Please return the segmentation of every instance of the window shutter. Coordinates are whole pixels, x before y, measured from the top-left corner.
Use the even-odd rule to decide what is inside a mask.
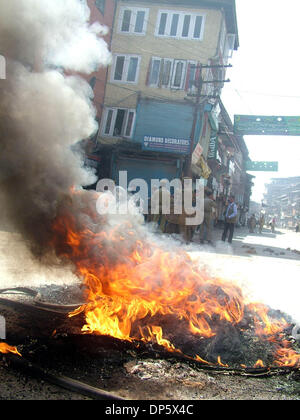
[[[187,91],[189,90],[190,75],[190,71],[191,65],[189,62],[187,66],[186,78],[184,90]]]
[[[197,64],[195,76],[195,80],[198,84],[200,76],[200,63],[198,62],[197,62],[196,66]]]
[[[161,59],[161,62],[159,76],[158,87],[161,88],[162,86],[162,81],[164,72],[164,68],[165,60],[163,59]]]
[[[153,63],[153,59],[151,57],[150,61],[146,77],[146,85],[149,86],[150,82],[150,76]]]

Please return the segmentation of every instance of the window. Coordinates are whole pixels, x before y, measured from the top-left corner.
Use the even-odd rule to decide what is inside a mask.
[[[221,29],[220,40],[220,50],[223,60],[223,64],[227,64],[229,58],[232,58],[233,52],[235,45],[236,36],[235,34],[227,33],[226,26],[224,22]]]
[[[183,89],[184,85],[184,81],[186,74],[186,61],[176,60],[175,59],[174,64],[173,75],[171,85],[172,88],[179,89]]]
[[[170,31],[170,35],[172,36],[176,36],[178,28],[179,16],[179,14],[173,14],[172,19],[171,27]]]
[[[177,60],[169,58],[165,58],[153,57],[150,63],[148,82],[148,85],[152,87],[157,87],[177,89],[184,89],[187,75],[187,60]]]
[[[114,82],[133,83],[137,83],[139,70],[140,58],[139,56],[127,55],[114,55],[113,59],[113,63],[111,77],[111,81]]]
[[[173,65],[173,59],[163,59],[162,68],[161,86],[165,88],[166,88],[170,87],[171,77]]]
[[[212,70],[213,69],[208,68],[203,78],[206,81],[220,80],[224,77],[220,77],[217,75],[215,76]],[[214,90],[215,88],[214,83],[204,83],[203,86],[202,93],[206,95],[214,95]]]
[[[197,67],[197,62],[195,61],[188,61],[187,73],[186,80],[185,89],[191,93],[196,93],[197,91],[196,81],[199,79],[199,70]]]
[[[204,24],[205,16],[199,14],[182,12],[176,11],[163,10],[159,11],[157,25],[155,33],[158,36],[168,37],[172,37],[180,39],[188,39],[203,40]]]
[[[105,0],[95,0],[95,4],[98,9],[102,14],[103,15],[104,15],[105,5]]]
[[[133,128],[135,117],[135,109],[117,108],[105,108],[104,110],[101,131],[102,135],[106,136],[117,137],[126,137],[130,138],[132,136]]]
[[[150,70],[149,74],[148,85],[157,87],[159,84],[160,74],[161,58],[159,58],[153,57],[150,64]]]
[[[191,16],[189,15],[185,15],[184,18],[182,32],[182,37],[188,37],[189,33],[191,18]]]
[[[94,89],[96,82],[97,78],[96,80],[96,77],[92,77],[89,81],[89,83],[92,89]]]
[[[227,34],[226,37],[224,52],[224,59],[232,58],[235,42],[235,38],[236,38],[235,34]]]
[[[124,33],[138,35],[145,35],[146,31],[147,22],[148,16],[148,9],[144,9],[136,7],[123,7],[120,9],[119,24],[119,32]]]

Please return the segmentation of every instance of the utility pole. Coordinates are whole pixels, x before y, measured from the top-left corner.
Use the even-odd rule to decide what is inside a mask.
[[[185,176],[190,177],[192,177],[191,167],[192,163],[192,156],[194,148],[195,134],[196,125],[197,121],[198,113],[200,102],[200,98],[203,84],[202,73],[202,66],[201,64],[198,66],[199,70],[199,79],[196,84],[197,90],[196,99],[194,103],[193,121],[192,126],[190,138],[191,139],[190,146],[190,152],[188,158],[187,164],[185,170]]]
[[[229,82],[229,79],[225,80],[212,80],[204,81],[202,75],[202,70],[205,68],[219,68],[232,67],[232,65],[206,65],[200,64],[196,66],[191,66],[194,68],[199,69],[199,79],[195,83],[197,90],[197,94],[188,94],[188,96],[197,98],[193,103],[194,105],[193,120],[190,138],[191,141],[190,146],[190,151],[187,162],[185,168],[185,176],[192,178],[191,164],[192,166],[192,156],[194,148],[195,140],[195,136],[196,126],[198,118],[199,110],[201,111],[202,116],[204,112],[205,103],[205,99],[210,98],[214,98],[218,100],[219,96],[209,95],[202,95],[202,90],[203,84],[208,83],[220,83]],[[202,102],[200,102],[200,97],[204,98]]]

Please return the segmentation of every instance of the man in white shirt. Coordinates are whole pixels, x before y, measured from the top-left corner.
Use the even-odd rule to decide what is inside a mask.
[[[229,203],[227,207],[225,215],[224,230],[222,236],[222,241],[226,242],[225,241],[227,236],[229,230],[228,243],[232,243],[232,240],[234,231],[234,227],[237,220],[237,207],[234,201],[236,199],[235,198],[232,194],[229,198]]]

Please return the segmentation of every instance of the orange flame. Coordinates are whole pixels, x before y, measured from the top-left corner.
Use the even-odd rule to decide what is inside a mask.
[[[143,236],[130,222],[104,226],[91,209],[91,205],[81,210],[81,219],[84,215],[93,221],[93,230],[82,225],[71,204],[67,203],[68,207],[57,217],[53,226],[54,235],[52,244],[60,257],[66,257],[74,263],[77,275],[82,278],[87,294],[87,303],[68,315],[72,317],[84,311],[85,323],[82,329],[83,333],[107,335],[127,341],[140,340],[147,342],[153,341],[163,346],[170,351],[180,351],[166,338],[166,334],[158,320],[170,316],[184,323],[189,332],[201,338],[210,338],[217,334],[216,325],[222,321],[236,325],[243,320],[246,305],[241,289],[232,283],[219,278],[213,277],[185,252],[179,249],[173,252],[162,248]],[[246,307],[254,313],[257,334],[266,336],[272,340],[289,325],[285,320],[273,320],[268,315],[268,308],[261,304],[250,304]],[[280,345],[277,356],[282,364],[299,362],[299,357],[291,354],[293,350],[283,350]],[[199,356],[195,354],[195,359],[208,363]],[[92,193],[91,198],[96,200],[99,195]],[[217,363],[222,366],[228,366],[221,362],[220,356]],[[81,193],[72,191],[75,196]]]
[[[0,342],[0,353],[6,354],[9,353],[17,354],[17,355],[21,356],[21,355],[18,351],[16,347],[12,346],[9,345],[3,342]]]
[[[282,345],[282,347],[278,348],[277,352],[276,353],[276,358],[275,363],[279,366],[300,366],[300,354],[296,353],[293,349],[290,348],[290,344],[287,340],[283,340]]]
[[[255,368],[262,367],[264,367],[264,364],[262,360],[260,359],[258,359],[254,365]]]
[[[269,308],[264,305],[260,303],[253,303],[248,305],[248,308],[252,310],[257,316],[255,317],[256,331],[257,335],[273,336],[277,334],[282,332],[286,328],[287,328],[289,324],[287,322],[284,318],[278,319],[271,319],[268,314]]]
[[[223,367],[228,367],[228,365],[227,364],[223,364],[221,361],[221,357],[219,355],[218,358],[218,365],[222,366]]]
[[[151,244],[152,249],[151,253],[148,245],[138,241],[134,250],[129,254],[124,262],[112,265],[103,253],[103,248],[102,244],[106,241],[120,241],[117,232],[93,234],[89,229],[76,234],[69,226],[67,237],[67,243],[71,246],[78,272],[83,279],[88,291],[88,299],[89,303],[69,315],[72,316],[85,310],[86,324],[83,328],[83,332],[104,334],[131,341],[137,337],[131,337],[132,325],[135,321],[158,315],[174,315],[179,319],[187,320],[190,331],[203,337],[212,337],[216,333],[212,328],[208,320],[217,315],[220,320],[237,323],[243,318],[243,305],[241,297],[241,291],[236,287],[217,278],[213,279],[196,265],[186,253],[182,252],[176,255],[162,250]],[[148,329],[152,338],[156,337],[156,342],[161,335],[156,333],[156,326],[150,324]],[[92,248],[101,259],[100,264],[98,259],[92,261],[86,254]],[[86,250],[85,243],[90,243],[90,247]],[[219,298],[214,297],[219,293]],[[65,221],[64,226],[69,222]]]

